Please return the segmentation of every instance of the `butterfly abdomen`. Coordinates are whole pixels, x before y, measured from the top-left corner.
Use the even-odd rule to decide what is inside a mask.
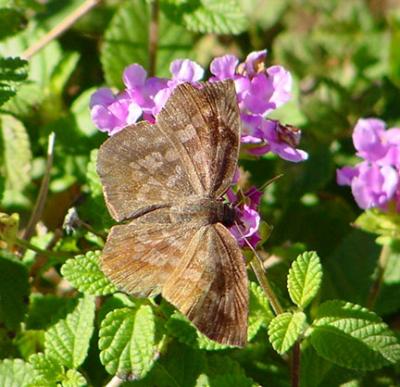
[[[170,212],[171,221],[174,223],[179,223],[192,222],[196,219],[199,225],[203,225],[221,223],[228,227],[234,224],[235,214],[235,210],[231,207],[220,200],[208,198],[191,198],[171,207]]]

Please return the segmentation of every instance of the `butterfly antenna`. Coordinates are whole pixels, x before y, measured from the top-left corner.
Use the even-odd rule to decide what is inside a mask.
[[[279,179],[284,176],[284,174],[280,174],[270,179],[263,184],[259,187],[256,187],[256,190],[259,191],[263,191],[266,187],[270,185]],[[241,188],[239,188],[239,193],[240,191],[241,196],[240,200],[235,204],[237,206],[243,203],[246,198],[251,198],[256,191],[252,192],[250,192],[247,196],[245,195],[244,194]]]
[[[273,291],[270,285],[268,280],[265,275],[265,272],[262,259],[261,258],[255,249],[243,234],[239,227],[238,223],[235,220],[235,224],[238,230],[248,247],[250,248],[254,255],[253,259],[249,262],[254,272],[259,283],[267,297],[271,306],[274,311],[275,315],[283,313],[284,311]]]

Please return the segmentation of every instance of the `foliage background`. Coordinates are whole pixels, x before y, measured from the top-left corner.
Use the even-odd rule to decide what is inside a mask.
[[[350,0],[346,1],[254,0],[162,0],[160,4],[160,36],[157,54],[156,76],[168,76],[170,60],[188,57],[206,67],[214,56],[232,53],[243,59],[250,51],[268,48],[268,65],[281,64],[291,71],[295,81],[293,100],[273,114],[275,118],[299,126],[303,132],[301,147],[311,154],[309,160],[301,165],[291,164],[270,156],[258,160],[246,158],[240,161],[257,187],[282,172],[285,176],[267,188],[262,204],[262,217],[275,228],[260,254],[268,259],[269,277],[282,302],[287,306],[286,275],[294,258],[305,250],[317,250],[324,270],[324,281],[316,303],[336,297],[365,306],[375,277],[380,249],[373,236],[351,226],[361,212],[355,204],[349,189],[336,186],[335,168],[356,162],[351,138],[352,128],[359,117],[377,116],[386,121],[389,127],[400,127],[400,5],[398,1]],[[87,296],[77,299],[75,291],[62,276],[60,270],[67,257],[101,249],[105,230],[112,224],[104,205],[94,168],[95,149],[107,138],[91,124],[88,107],[90,94],[101,85],[120,87],[123,67],[136,61],[148,69],[148,41],[149,5],[144,1],[104,1],[29,60],[29,65],[5,57],[17,57],[83,2],[79,0],[38,2],[31,0],[0,1],[0,84],[1,120],[0,157],[2,174],[0,179],[1,211],[10,214],[16,212],[20,217],[20,237],[29,222],[46,168],[48,135],[55,131],[54,161],[50,173],[49,190],[42,215],[30,243],[46,251],[39,253],[19,247],[2,251],[0,265],[0,357],[24,359],[0,365],[0,382],[9,374],[24,385],[31,366],[26,362],[32,354],[42,351],[54,321],[63,321],[68,311],[86,308],[88,321],[94,321],[94,300]],[[277,355],[267,341],[266,325],[260,324],[255,342],[245,350],[200,351],[173,339],[166,355],[150,377],[157,381],[141,385],[249,385],[253,383],[278,386],[289,385],[287,358]],[[367,385],[394,385],[400,380],[398,365],[367,373],[345,369],[316,356],[313,348],[303,348],[302,381],[304,385],[338,385],[350,381]],[[87,323],[95,333],[90,342],[89,352],[42,368],[54,370],[55,380],[66,385],[103,385],[108,379],[104,359],[100,363],[97,345],[100,324]],[[400,247],[395,244],[391,251],[378,297],[372,308],[398,333],[400,297]],[[97,298],[96,321],[100,321],[114,305],[128,305],[130,301],[113,296],[101,308]],[[67,234],[62,224],[70,207],[75,207],[80,219],[73,233]],[[134,306],[144,320],[149,306],[145,303]],[[32,364],[49,361],[37,355]],[[179,319],[171,323],[175,332],[179,326]],[[202,371],[209,379],[202,384]],[[16,265],[14,257],[23,252]],[[76,326],[70,321],[65,329]],[[220,363],[224,372],[218,375]],[[116,309],[121,316],[124,309]]]

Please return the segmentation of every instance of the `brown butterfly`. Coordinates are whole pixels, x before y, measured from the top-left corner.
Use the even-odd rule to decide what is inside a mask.
[[[240,136],[240,120],[233,81],[224,81],[193,86],[184,83],[177,87],[156,119],[156,123],[141,122],[127,127],[107,140],[101,147],[98,155],[97,170],[101,180],[108,209],[115,220],[130,222],[112,227],[102,254],[102,269],[112,282],[133,296],[146,296],[159,293],[190,319],[203,334],[218,342],[242,347],[247,342],[248,283],[245,262],[238,244],[228,229],[235,221],[235,209],[223,202],[222,196],[230,186],[237,166]]]

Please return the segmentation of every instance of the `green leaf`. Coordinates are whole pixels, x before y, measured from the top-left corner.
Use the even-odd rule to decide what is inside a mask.
[[[82,374],[77,371],[73,369],[71,369],[66,372],[64,377],[62,381],[62,387],[83,387],[88,386],[88,384],[86,380]]]
[[[377,262],[380,252],[379,246],[376,244],[374,236],[348,226],[346,236],[336,247],[328,258],[324,260],[324,278],[321,295],[321,299],[345,298],[350,301],[356,303],[363,303],[367,299],[372,282],[372,276],[376,268]]]
[[[249,307],[248,330],[248,341],[252,340],[257,333],[261,327],[267,327],[274,316],[269,305],[269,303],[262,289],[258,284],[254,282],[250,282],[250,296]]]
[[[94,326],[95,301],[94,296],[85,296],[79,300],[73,311],[68,314],[65,318],[60,320],[47,331],[45,335],[45,354],[69,368],[77,368],[82,364],[86,357]]]
[[[95,126],[90,116],[90,111],[88,108],[90,102],[90,98],[93,93],[98,89],[96,88],[90,88],[81,93],[73,102],[71,106],[71,111],[75,120],[78,131],[87,137],[95,136],[94,135],[99,133],[98,129]]]
[[[86,175],[88,183],[90,188],[91,194],[93,197],[100,196],[102,197],[103,193],[101,182],[96,170],[97,157],[98,151],[97,149],[93,149],[90,154],[90,160],[87,166],[87,171]]]
[[[57,382],[63,379],[64,369],[62,365],[55,360],[46,356],[42,353],[37,353],[30,356],[29,361],[32,366],[34,371],[34,375],[32,385],[38,385],[51,386],[56,385]]]
[[[27,76],[27,61],[23,60],[19,58],[10,58],[12,57],[4,58],[0,57],[0,106],[5,102],[16,94],[17,90],[17,85],[21,82],[25,80]]]
[[[389,57],[389,76],[394,83],[400,88],[400,53],[398,49],[400,42],[400,16],[393,16],[391,22],[390,36]]]
[[[208,386],[229,387],[233,386],[238,387],[246,387],[257,386],[245,373],[239,364],[230,357],[215,354],[208,357],[208,366],[206,372],[205,371],[206,377],[198,380],[196,386]]]
[[[3,150],[2,148],[4,171],[6,182],[5,201],[12,201],[13,197],[16,192],[20,193],[24,190],[31,180],[31,175],[30,177],[32,155],[29,138],[26,130],[22,122],[9,115],[2,115],[2,119],[1,123],[2,127],[3,143]]]
[[[14,343],[18,350],[22,358],[28,360],[29,356],[35,353],[44,349],[44,330],[23,330],[17,334],[17,335],[14,339]]]
[[[149,4],[144,0],[138,0],[134,2],[126,2],[120,7],[111,21],[105,34],[105,40],[101,52],[101,60],[107,84],[111,86],[122,87],[122,73],[124,68],[133,63],[141,64],[145,69],[149,69],[148,45],[149,47],[149,27],[150,19]],[[175,59],[188,57],[193,45],[192,35],[182,27],[172,23],[161,13],[159,19],[159,26],[157,54],[156,75],[160,77],[165,76],[170,76],[169,69],[170,62]]]
[[[273,347],[278,353],[282,354],[288,351],[291,347],[296,341],[298,339],[304,328],[306,320],[306,316],[303,312],[287,313],[289,312],[280,314],[273,319],[270,324],[268,329],[269,337],[271,343]]]
[[[61,269],[62,275],[76,288],[81,292],[97,296],[110,294],[114,293],[117,289],[106,277],[101,270],[99,260],[101,255],[101,251],[90,251],[83,255],[79,255],[72,259],[68,259]]]
[[[397,213],[384,213],[377,209],[371,209],[365,211],[358,217],[354,223],[355,225],[364,231],[384,236],[394,237],[392,238],[400,239],[400,215]]]
[[[28,272],[25,266],[18,261],[11,259],[2,250],[0,257],[0,323],[2,323],[9,329],[16,329],[24,318],[26,311],[29,292]]]
[[[45,295],[37,293],[33,293],[30,297],[29,307],[27,319],[26,323],[27,329],[41,329],[45,330],[53,323],[52,318],[58,315],[65,305],[65,299],[58,297],[54,295],[50,294]]]
[[[0,386],[9,387],[17,387],[26,386],[31,379],[33,375],[33,371],[31,365],[19,359],[10,360],[12,359],[6,359],[0,362]]]
[[[156,386],[159,387],[182,386],[195,386],[200,374],[206,370],[207,365],[205,353],[174,341],[171,341],[168,345],[167,350],[161,355],[159,360],[155,364],[153,368],[143,380],[133,382],[140,387]]]
[[[369,370],[378,369],[386,365],[397,363],[400,359],[400,345],[395,336],[381,318],[374,313],[358,305],[341,301],[328,301],[320,306],[315,320],[312,325],[311,342],[318,354],[328,360],[343,367],[358,370]]]
[[[0,40],[13,35],[17,33],[18,31],[22,29],[25,23],[24,16],[20,11],[14,8],[6,8],[0,7]]]
[[[67,53],[64,53],[64,55],[60,62],[55,67],[51,75],[50,82],[50,89],[52,93],[57,94],[62,94],[63,90],[71,75],[75,69],[77,64],[79,60],[79,54],[76,52],[71,52]]]
[[[197,349],[202,349],[210,351],[213,350],[222,350],[236,347],[218,343],[210,339],[198,331],[196,327],[183,315],[176,311],[170,318],[167,323],[166,327],[170,335],[176,337],[180,342]]]
[[[229,34],[238,34],[244,31],[248,25],[247,20],[237,0],[228,0],[224,1],[218,0],[201,0],[197,2],[192,2],[191,6],[184,4],[179,7],[176,11],[182,13],[182,20],[187,28],[195,32],[206,33]]]
[[[287,285],[288,287],[289,294],[293,302],[298,306],[304,309],[313,299],[318,292],[322,281],[322,269],[318,255],[314,252],[305,252],[297,257],[297,259],[293,262],[289,272]]]
[[[118,376],[123,379],[141,379],[149,372],[158,356],[158,339],[156,333],[156,323],[154,314],[152,309],[149,305],[139,304],[137,308],[123,308],[115,310],[107,314],[100,327],[99,338],[100,360],[110,374]]]

